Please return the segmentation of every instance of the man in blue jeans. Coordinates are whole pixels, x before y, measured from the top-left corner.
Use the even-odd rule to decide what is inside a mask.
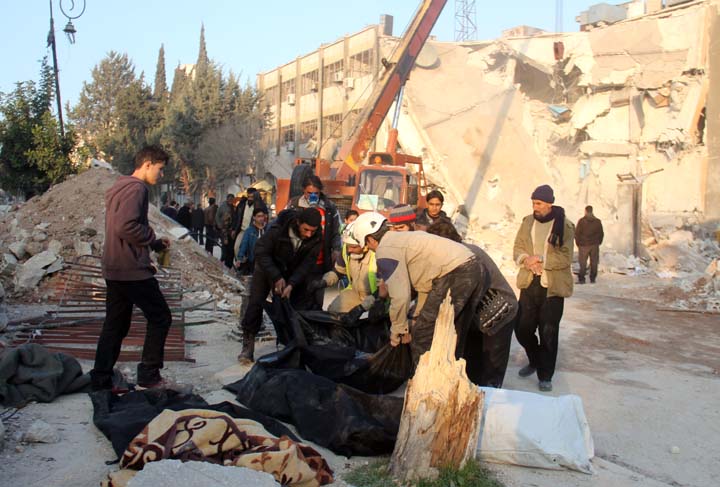
[[[102,272],[107,285],[106,316],[97,346],[94,368],[90,371],[93,390],[112,389],[113,368],[119,356],[122,343],[130,328],[133,306],[138,306],[147,320],[147,328],[141,360],[137,368],[137,384],[144,387],[156,387],[165,385],[159,371],[163,367],[164,347],[171,322],[171,312],[154,276],[156,270],[150,259],[150,251],[166,250],[171,243],[167,238],[157,239],[148,219],[149,192],[147,185],[155,185],[162,176],[164,167],[169,158],[168,153],[156,146],[146,146],[136,154],[133,175],[119,177],[115,183],[105,194],[106,217],[104,246],[102,260]]]

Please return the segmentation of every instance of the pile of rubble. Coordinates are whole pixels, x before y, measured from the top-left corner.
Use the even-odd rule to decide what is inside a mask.
[[[104,194],[118,175],[104,168],[92,168],[50,188],[47,192],[20,205],[12,205],[0,218],[0,284],[9,298],[16,302],[43,302],[50,294],[53,281],[66,262],[80,260],[98,265],[104,238]],[[189,238],[179,238],[188,233],[178,228],[176,223],[165,216],[152,204],[149,213],[150,222],[159,237],[168,237],[173,241],[170,252],[171,266],[180,269],[182,288],[193,291],[207,291],[220,298],[234,294],[240,289],[237,280],[226,274],[222,265],[216,258],[207,255],[203,248]]]

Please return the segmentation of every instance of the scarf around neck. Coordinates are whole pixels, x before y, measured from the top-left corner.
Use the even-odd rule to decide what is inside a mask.
[[[538,217],[533,214],[535,220],[541,223],[546,223],[553,220],[553,223],[548,240],[550,244],[556,247],[560,247],[563,245],[565,212],[563,208],[558,206],[553,205],[550,212],[546,215],[542,217]]]

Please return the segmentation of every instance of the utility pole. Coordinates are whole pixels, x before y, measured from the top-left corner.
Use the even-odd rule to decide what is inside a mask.
[[[50,14],[50,30],[47,37],[47,46],[52,48],[53,64],[53,71],[55,82],[57,108],[60,131],[62,138],[65,135],[64,126],[59,78],[59,73],[54,25],[53,8],[53,0],[49,0]],[[71,7],[66,11],[63,7],[63,0],[59,0],[60,11],[67,17],[68,22],[63,30],[67,36],[72,45],[75,41],[76,30],[71,20],[79,18],[84,13],[86,6],[86,0],[82,0],[82,8],[76,8],[75,2],[71,0]],[[79,13],[72,15],[78,9]]]
[[[47,40],[48,44],[52,48],[53,64],[53,70],[55,82],[56,96],[57,108],[59,124],[61,136],[64,138],[64,125],[62,113],[62,106],[60,89],[59,78],[59,73],[57,57],[53,13],[52,0],[49,0],[50,8],[50,29]]]

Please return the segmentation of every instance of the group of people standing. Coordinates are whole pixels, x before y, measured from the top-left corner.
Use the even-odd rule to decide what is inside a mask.
[[[292,200],[267,229],[267,208],[254,191],[238,202],[232,194],[218,208],[213,201],[202,211],[205,234],[222,242],[224,263],[229,267],[244,266],[244,272],[252,274],[247,308],[240,322],[244,342],[238,360],[249,364],[254,358],[254,340],[262,325],[263,304],[269,293],[290,301],[294,309],[322,309],[324,289],[343,279],[347,284],[328,308],[353,322],[367,311],[370,319],[389,319],[389,345],[409,344],[415,362],[430,348],[440,305],[450,291],[457,334],[455,356],[465,358],[468,377],[478,385],[501,387],[505,376],[513,332],[527,353],[528,362],[518,373],[524,377],[537,373],[540,391],[551,391],[557,356],[559,329],[565,299],[573,292],[572,261],[576,226],[566,218],[563,208],[555,205],[551,186],[539,186],[531,195],[533,212],[523,220],[515,238],[513,256],[518,266],[517,286],[520,290],[519,300],[493,260],[481,248],[464,242],[442,209],[444,198],[438,190],[427,193],[427,207],[417,213],[408,205],[396,205],[389,214],[348,212],[342,222],[334,204],[323,192],[322,180],[311,174],[303,183],[303,193]],[[171,243],[166,239],[157,239],[148,222],[148,186],[156,183],[169,156],[159,147],[146,147],[136,155],[134,175],[121,177],[106,195],[106,239],[102,263],[108,291],[106,317],[98,344],[95,365],[91,373],[94,389],[112,388],[112,370],[129,327],[132,307],[138,305],[148,320],[146,341],[138,371],[138,384],[153,387],[164,382],[160,376],[165,338],[171,321],[169,308],[156,282],[149,250],[165,250]],[[599,222],[588,208],[577,229],[587,226],[596,239],[581,244],[596,245]],[[597,256],[590,270],[591,283],[596,280]],[[191,223],[196,212],[190,204]],[[591,249],[585,253],[591,257],[598,252]]]

